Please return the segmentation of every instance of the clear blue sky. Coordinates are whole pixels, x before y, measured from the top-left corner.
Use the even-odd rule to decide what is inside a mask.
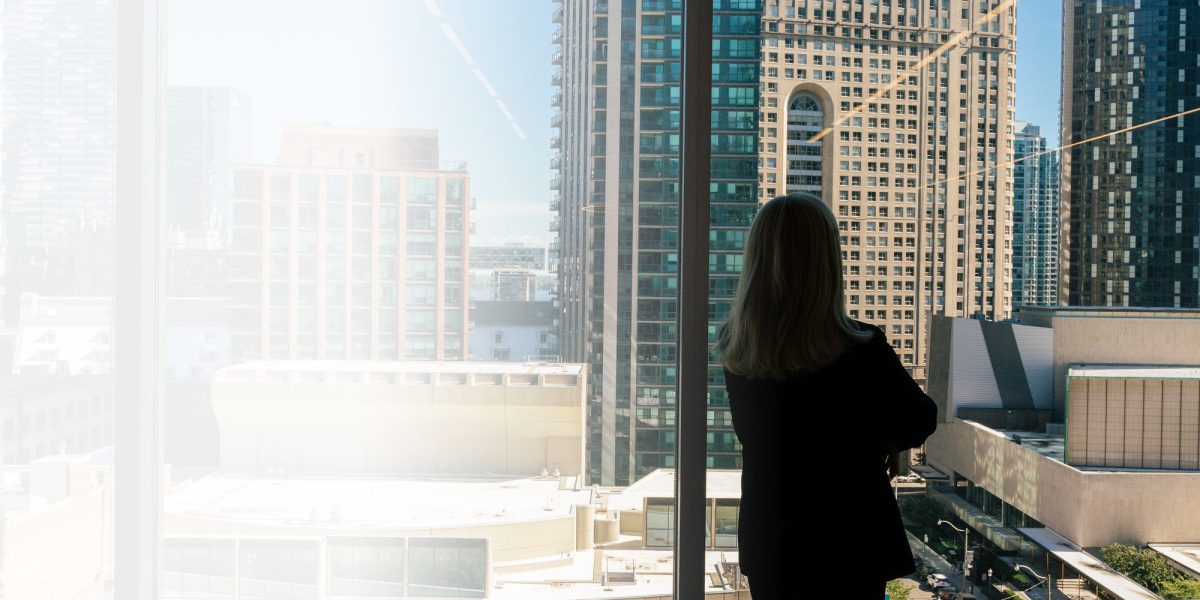
[[[169,5],[168,80],[173,85],[228,85],[249,93],[254,102],[256,156],[268,161],[276,157],[281,124],[303,122],[438,129],[440,133],[443,160],[467,160],[472,178],[472,195],[477,199],[475,244],[521,237],[540,244],[548,240],[551,116],[552,1],[546,0],[237,0],[175,1]],[[1051,144],[1057,143],[1060,47],[1061,0],[1019,0],[1018,11],[1017,118],[1041,125]],[[461,43],[474,65],[469,65],[447,33],[447,27]],[[478,69],[490,88],[481,83],[473,69]]]

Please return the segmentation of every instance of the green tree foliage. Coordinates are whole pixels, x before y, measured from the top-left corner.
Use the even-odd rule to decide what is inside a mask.
[[[1172,600],[1176,598],[1185,599],[1200,597],[1200,594],[1186,595],[1190,589],[1196,589],[1200,587],[1187,588],[1188,583],[1200,583],[1192,581],[1171,567],[1162,556],[1150,549],[1118,544],[1112,544],[1101,549],[1102,558],[1109,566],[1143,586]],[[1171,593],[1186,594],[1177,596],[1168,595],[1168,589]]]
[[[885,591],[889,595],[891,600],[909,600],[911,588],[903,580],[897,579],[896,580],[892,580],[887,583]]]
[[[1200,599],[1200,581],[1187,577],[1181,577],[1172,581],[1165,582],[1159,590],[1159,593],[1167,600],[1191,600]]]
[[[902,516],[917,529],[933,528],[937,526],[937,521],[945,516],[945,512],[940,503],[932,498],[925,496],[912,496],[901,499],[901,508]]]

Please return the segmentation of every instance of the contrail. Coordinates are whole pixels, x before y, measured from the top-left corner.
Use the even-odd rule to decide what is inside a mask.
[[[432,16],[439,21],[440,28],[447,39],[470,69],[478,82],[504,116],[519,139],[524,140],[528,138],[487,77],[477,65],[473,57],[450,24],[443,19],[443,13],[435,0],[422,0],[423,4]]]

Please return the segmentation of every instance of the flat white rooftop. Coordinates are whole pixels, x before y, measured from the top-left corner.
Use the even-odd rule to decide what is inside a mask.
[[[1169,379],[1173,380],[1184,379],[1200,379],[1200,366],[1165,366],[1125,365],[1069,365],[1068,370],[1068,377],[1131,379]]]
[[[645,498],[674,498],[675,470],[670,468],[661,468],[653,471],[618,493],[608,496],[608,509],[641,510]],[[737,499],[741,497],[741,470],[708,469],[706,481],[706,498],[715,499]]]
[[[1066,563],[1086,578],[1096,584],[1119,600],[1162,600],[1160,596],[1156,595],[1132,580],[1117,572],[1097,558],[1085,552],[1049,528],[1020,528],[1019,531]]]
[[[1150,543],[1149,547],[1186,571],[1194,578],[1200,579],[1200,543],[1188,544],[1164,544]]]
[[[415,528],[430,529],[537,521],[571,515],[573,506],[592,503],[592,488],[560,489],[559,478],[480,477],[476,478],[430,477],[335,479],[299,478],[249,478],[225,476],[210,476],[183,485],[168,493],[165,513],[233,522],[320,528]]]
[[[416,373],[453,373],[530,374],[580,374],[584,366],[578,363],[510,362],[430,361],[324,360],[263,360],[243,363],[224,368],[223,372],[256,371],[310,371]]]

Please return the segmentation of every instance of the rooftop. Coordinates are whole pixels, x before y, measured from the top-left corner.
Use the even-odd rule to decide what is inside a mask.
[[[1191,380],[1200,379],[1200,366],[1170,366],[1148,365],[1091,365],[1078,364],[1068,366],[1068,377],[1124,379],[1166,379],[1173,380],[1186,379]]]
[[[1194,544],[1160,544],[1152,543],[1148,546],[1185,571],[1194,578],[1200,578],[1200,543]]]
[[[1148,307],[1117,307],[1095,306],[1032,306],[1020,305],[1014,307],[1014,315],[1018,317],[1020,313],[1033,314],[1060,317],[1119,317],[1124,318],[1139,317],[1195,318],[1200,320],[1200,308]]]
[[[320,360],[263,360],[243,363],[221,369],[214,376],[215,381],[254,381],[261,376],[271,381],[304,382],[338,381],[384,383],[467,383],[465,376],[473,376],[471,383],[501,383],[495,379],[507,376],[510,383],[515,383],[513,376],[529,379],[520,383],[532,385],[538,376],[561,376],[570,378],[583,374],[584,366],[579,363],[431,361]],[[491,380],[486,381],[479,376],[491,376]],[[564,380],[571,385],[578,381]]]
[[[670,468],[661,468],[653,471],[608,499],[608,508],[613,509],[641,509],[644,498],[674,498],[675,470]],[[715,499],[741,498],[741,470],[708,469],[706,481],[706,498]]]
[[[1023,528],[1019,531],[1047,550],[1118,600],[1161,600],[1160,596],[1156,595],[1132,580],[1117,572],[1099,559],[1085,552],[1049,528]]]
[[[567,484],[562,486],[558,477],[454,477],[440,476],[392,478],[255,478],[215,475],[181,485],[166,496],[166,514],[213,519],[228,522],[272,524],[300,527],[351,529],[356,528],[434,529],[535,521],[568,516],[575,505],[592,503],[592,488],[575,489],[575,478],[564,478]]]

